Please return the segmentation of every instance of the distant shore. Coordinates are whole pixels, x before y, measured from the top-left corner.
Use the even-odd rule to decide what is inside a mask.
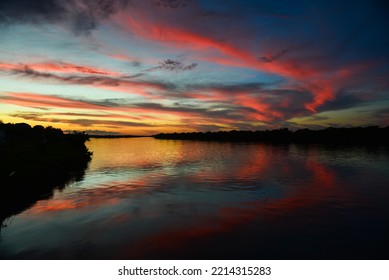
[[[238,131],[200,132],[168,133],[162,133],[154,136],[155,139],[174,140],[190,140],[209,141],[232,142],[256,142],[279,143],[323,144],[341,144],[345,145],[350,144],[373,145],[389,145],[389,127],[381,128],[377,126],[372,126],[368,127],[338,128],[331,127],[319,130],[302,129],[294,131],[285,128],[281,129],[258,131]]]
[[[134,138],[149,137],[153,137],[151,136],[145,136],[129,135],[98,135],[88,134],[88,137],[91,138],[109,138],[107,139],[114,138]]]

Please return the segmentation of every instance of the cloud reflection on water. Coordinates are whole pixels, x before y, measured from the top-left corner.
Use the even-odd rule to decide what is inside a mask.
[[[122,259],[189,258],[259,258],[306,257],[351,256],[346,254],[351,242],[359,242],[368,249],[368,244],[380,241],[387,228],[376,229],[369,232],[369,224],[383,218],[383,203],[388,194],[384,187],[388,158],[384,151],[372,152],[360,148],[350,149],[328,149],[312,146],[279,146],[275,145],[164,141],[145,139],[95,139],[88,143],[95,156],[83,181],[74,183],[62,191],[55,194],[53,199],[39,202],[30,209],[16,217],[4,232],[0,248],[6,248],[11,257],[17,249],[23,258],[118,258]],[[34,243],[37,250],[32,253],[17,243],[20,238]],[[37,239],[40,234],[54,235],[53,241]],[[26,229],[35,233],[30,238],[23,234]],[[377,234],[376,241],[369,241],[372,233]],[[292,254],[298,245],[301,253]],[[370,189],[363,188],[367,184],[372,184]],[[61,228],[61,233],[56,231],[57,226]]]

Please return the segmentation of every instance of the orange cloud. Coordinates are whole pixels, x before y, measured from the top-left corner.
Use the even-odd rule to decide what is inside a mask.
[[[58,62],[50,62],[32,63],[24,64],[20,63],[16,64],[8,63],[4,63],[0,62],[0,70],[19,70],[27,68],[34,71],[45,72],[50,72],[70,74],[85,74],[102,75],[117,76],[121,75],[120,73],[88,66],[78,65],[70,63],[57,61]]]
[[[86,102],[79,101],[58,97],[46,95],[27,93],[15,93],[9,92],[7,93],[3,93],[0,97],[3,103],[6,103],[21,106],[37,108],[43,108],[41,107],[50,108],[64,108],[81,109],[104,110],[109,109],[109,107],[98,105],[91,104]]]

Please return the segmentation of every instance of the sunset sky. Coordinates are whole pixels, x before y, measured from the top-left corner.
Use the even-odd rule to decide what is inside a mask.
[[[0,4],[0,120],[6,123],[26,122],[32,125],[55,126],[67,131],[80,130],[96,133],[148,135],[161,132],[238,130],[256,130],[285,127],[293,129],[307,127],[389,125],[389,19],[389,8],[386,1],[307,1],[157,0],[2,0]]]

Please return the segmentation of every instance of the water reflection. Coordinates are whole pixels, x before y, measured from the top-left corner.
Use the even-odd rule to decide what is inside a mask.
[[[22,183],[14,184],[8,188],[4,188],[0,194],[0,238],[1,236],[1,230],[5,227],[7,227],[7,221],[12,217],[30,208],[40,201],[51,199],[53,196],[55,191],[61,191],[68,185],[83,179],[88,162],[86,162],[69,171],[57,172],[57,173],[55,178],[43,179],[41,183],[35,182],[29,182],[27,181]],[[42,176],[46,176],[43,173]]]
[[[389,197],[389,191],[386,185],[389,180],[389,154],[386,148],[327,148],[312,146],[214,143],[187,141],[172,141],[141,138],[137,139],[94,139],[88,145],[94,157],[83,179],[72,183],[61,191],[56,191],[52,199],[39,201],[32,207],[14,218],[3,231],[0,243],[0,257],[4,258],[105,259],[129,259],[133,258],[150,259],[178,258],[221,259],[250,258],[259,259],[316,258],[345,259],[388,258],[389,208],[386,202]]]

